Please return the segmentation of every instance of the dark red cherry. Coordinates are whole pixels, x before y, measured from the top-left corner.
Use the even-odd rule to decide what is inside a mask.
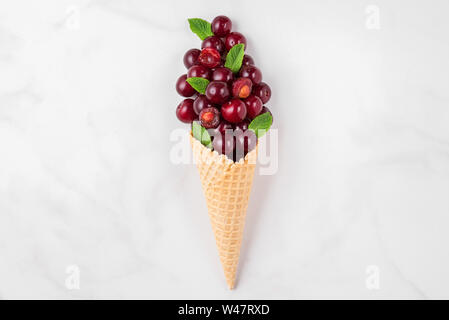
[[[240,71],[240,76],[244,78],[249,78],[254,84],[258,84],[261,82],[262,78],[262,74],[260,70],[256,67],[251,65],[246,65],[248,66],[243,66]]]
[[[261,113],[263,106],[263,104],[260,98],[254,95],[250,95],[247,99],[243,100],[246,106],[247,110],[247,117],[252,120],[253,119]]]
[[[220,81],[225,82],[229,84],[233,81],[234,77],[232,72],[230,69],[223,67],[219,67],[214,70],[212,74],[212,80],[216,81]]]
[[[263,104],[267,103],[270,99],[271,95],[271,88],[264,82],[260,82],[260,83],[253,87],[253,94],[257,96],[261,99]]]
[[[211,37],[207,37],[202,43],[202,49],[207,48],[212,48],[216,50],[221,54],[223,54],[225,51],[225,47],[224,43],[219,37],[215,36],[209,36]]]
[[[176,110],[176,114],[179,120],[185,123],[191,123],[193,120],[197,119],[197,115],[195,113],[193,109],[193,99],[184,99],[178,106]]]
[[[207,86],[205,94],[208,100],[216,104],[221,104],[223,103],[229,98],[230,94],[228,86],[226,82],[218,81],[211,81]]]
[[[194,95],[196,92],[196,90],[192,88],[190,84],[186,81],[187,77],[187,75],[185,74],[179,77],[176,83],[176,89],[178,93],[182,96],[186,97],[190,97]]]
[[[224,37],[231,32],[232,27],[232,23],[230,19],[225,16],[221,15],[214,18],[211,23],[211,27],[212,31],[216,36],[220,37]]]
[[[241,33],[237,32],[230,32],[232,33],[228,34],[225,40],[225,45],[227,50],[229,51],[234,45],[242,43],[245,45],[244,48],[246,52],[247,46],[246,39]]]
[[[242,62],[242,65],[254,65],[254,61],[252,57],[249,55],[245,54]]]
[[[199,115],[201,111],[205,108],[214,107],[214,105],[207,99],[205,95],[199,95],[195,100],[193,104],[193,107],[196,114]]]
[[[224,119],[232,123],[238,123],[244,120],[246,116],[247,112],[245,104],[239,99],[233,99],[222,105],[221,112]]]
[[[188,69],[192,66],[196,64],[199,56],[201,52],[199,49],[190,49],[184,54],[183,61],[186,68]]]
[[[199,65],[195,65],[191,67],[190,67],[187,73],[187,78],[196,77],[200,77],[208,79],[210,79],[211,75],[211,71],[207,68],[205,66]]]

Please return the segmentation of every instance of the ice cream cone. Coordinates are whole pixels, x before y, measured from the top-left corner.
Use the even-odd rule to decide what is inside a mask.
[[[257,147],[252,151],[247,154],[245,158],[236,163],[224,156],[203,146],[199,141],[191,136],[190,138],[194,156],[199,172],[202,186],[206,200],[208,211],[218,250],[227,283],[230,289],[234,288],[239,257],[244,227],[246,212],[253,179],[257,155]]]

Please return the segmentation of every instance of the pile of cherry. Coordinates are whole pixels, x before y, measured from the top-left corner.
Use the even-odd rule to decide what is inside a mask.
[[[186,52],[183,59],[184,64],[188,71],[179,77],[176,84],[176,90],[182,97],[188,97],[179,104],[176,110],[176,114],[179,120],[185,123],[191,123],[196,120],[207,130],[211,137],[213,149],[235,161],[239,160],[239,154],[244,156],[257,145],[257,136],[248,128],[249,122],[259,115],[269,112],[271,114],[270,110],[264,106],[269,100],[271,96],[271,89],[266,83],[262,82],[262,73],[254,64],[253,58],[245,53],[241,67],[236,74],[224,66],[226,57],[230,49],[237,44],[243,44],[246,52],[246,39],[240,32],[231,32],[232,24],[231,20],[225,16],[216,16],[210,25],[213,35],[204,39],[201,46],[202,50],[196,49],[191,49]],[[205,94],[200,94],[185,80],[194,77],[206,78],[210,81],[205,90]]]

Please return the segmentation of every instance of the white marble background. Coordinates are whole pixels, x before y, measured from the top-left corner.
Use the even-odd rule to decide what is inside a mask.
[[[70,0],[22,1],[4,0],[0,2],[0,298],[193,298],[449,298],[449,26],[447,1],[352,0],[340,1],[154,1],[136,0],[86,1]],[[180,100],[174,89],[175,79],[185,71],[181,57],[186,50],[201,44],[189,30],[186,17],[200,17],[210,20],[219,13],[232,17],[235,28],[249,38],[249,50],[273,90],[271,106],[279,134],[279,169],[275,175],[257,175],[249,207],[236,291],[228,291],[221,270],[196,169],[193,165],[175,165],[169,161],[170,131],[186,127],[176,120],[174,109]],[[75,285],[79,269],[79,290]]]

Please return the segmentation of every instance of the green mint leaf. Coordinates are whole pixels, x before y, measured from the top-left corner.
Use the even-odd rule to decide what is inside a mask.
[[[210,149],[212,149],[212,145],[211,138],[208,132],[205,128],[200,125],[198,121],[194,121],[193,123],[192,121],[192,132],[193,136],[205,146]]]
[[[226,57],[225,66],[227,68],[231,70],[232,72],[237,73],[240,69],[241,68],[244,55],[244,44],[237,44],[230,49]]]
[[[199,77],[192,77],[185,80],[198,92],[202,94],[205,94],[205,91],[209,83],[209,80]]]
[[[192,19],[188,19],[191,31],[195,33],[202,40],[210,36],[213,36],[213,33],[211,29],[211,24],[208,22],[202,19],[196,18],[190,18]]]
[[[271,126],[272,122],[272,118],[271,113],[267,112],[258,116],[252,120],[248,127],[248,129],[253,131],[256,135],[258,139],[261,137],[268,131]]]

